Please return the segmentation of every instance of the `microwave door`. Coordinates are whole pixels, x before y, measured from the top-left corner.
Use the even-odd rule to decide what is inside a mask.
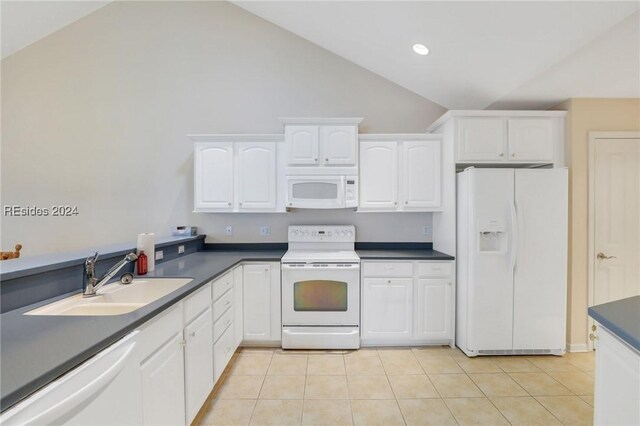
[[[344,189],[345,185],[343,176],[327,176],[323,177],[313,176],[306,177],[300,176],[293,177],[291,175],[288,179],[287,206],[293,208],[325,209],[340,208],[345,208],[344,193]]]

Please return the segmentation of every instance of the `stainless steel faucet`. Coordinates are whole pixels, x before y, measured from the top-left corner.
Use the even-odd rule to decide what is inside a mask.
[[[83,297],[92,297],[97,295],[97,290],[110,280],[118,271],[128,263],[136,261],[138,257],[135,253],[130,253],[125,256],[126,257],[116,264],[100,279],[95,277],[95,263],[99,255],[97,251],[94,254],[88,257],[85,261],[84,269],[85,271],[83,287]]]

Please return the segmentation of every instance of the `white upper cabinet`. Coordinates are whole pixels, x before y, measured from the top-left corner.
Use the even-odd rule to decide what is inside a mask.
[[[398,143],[395,141],[362,141],[360,144],[360,179],[361,185],[360,190],[359,209],[386,210],[396,210],[398,207]]]
[[[270,210],[276,208],[276,142],[241,142],[236,145],[237,159],[237,181],[238,209],[243,210]]]
[[[564,123],[565,111],[449,111],[430,126],[427,132],[442,134],[445,145],[454,147],[455,162],[463,165],[502,164],[552,164],[556,167],[564,167]]]
[[[352,166],[356,165],[357,127],[352,125],[328,125],[320,127],[321,155],[321,159],[325,165],[329,165]]]
[[[357,167],[357,150],[358,128],[361,118],[281,118],[285,129],[285,143],[287,152],[286,156],[287,164],[293,168],[306,167],[323,167],[327,166],[342,167]]]
[[[553,161],[554,147],[554,129],[552,120],[544,118],[512,118],[508,120],[508,145],[509,159],[515,161],[538,162],[549,162]]]
[[[403,208],[409,210],[419,210],[440,207],[441,189],[441,169],[440,140],[430,140],[428,141],[403,141],[402,146],[402,188]]]
[[[284,182],[284,150],[282,146],[283,135],[191,135],[190,138],[195,141],[194,148],[194,212],[272,212],[285,211],[284,200],[284,191],[278,191],[278,182]]]
[[[359,211],[426,211],[441,211],[442,174],[441,141],[439,136],[419,134],[396,134],[376,135],[360,135],[360,186]]]
[[[319,162],[319,130],[318,126],[297,126],[285,126],[285,137],[288,147],[287,162],[291,165],[317,165]]]
[[[220,143],[195,143],[194,154],[194,187],[195,209],[199,210],[216,209],[214,210],[232,211],[234,199],[233,194],[234,189],[233,172],[234,157],[233,152],[233,144],[228,142]]]
[[[506,123],[504,119],[492,117],[465,117],[459,119],[457,123],[457,154],[459,161],[489,161],[498,162],[503,160],[506,155]]]

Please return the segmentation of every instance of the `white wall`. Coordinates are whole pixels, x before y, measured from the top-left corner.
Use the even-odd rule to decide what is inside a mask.
[[[47,207],[56,204],[78,205],[79,216],[66,218],[2,217],[2,250],[22,242],[24,256],[134,240],[137,233],[146,231],[165,236],[173,224],[191,224],[210,236],[208,242],[286,241],[285,226],[300,223],[355,223],[361,241],[420,241],[422,226],[431,224],[431,214],[365,214],[350,212],[310,212],[270,215],[193,214],[192,145],[185,135],[189,133],[282,133],[279,116],[362,116],[361,132],[423,132],[445,109],[237,7],[225,2],[115,2],[2,60],[2,204]],[[272,237],[256,237],[259,225],[272,225]],[[223,237],[226,224],[234,225],[234,238]]]

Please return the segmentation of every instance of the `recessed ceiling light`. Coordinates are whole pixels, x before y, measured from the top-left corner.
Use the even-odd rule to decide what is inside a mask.
[[[413,47],[414,52],[420,55],[428,55],[429,53],[429,49],[425,46],[422,44],[414,44]]]

